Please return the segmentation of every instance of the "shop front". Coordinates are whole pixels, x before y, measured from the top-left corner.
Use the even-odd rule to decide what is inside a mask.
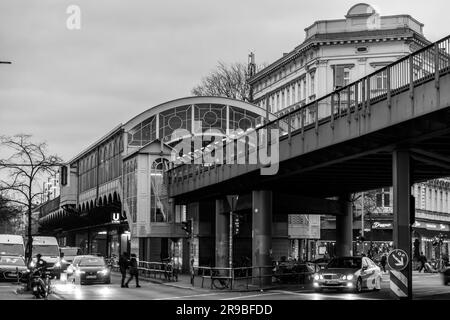
[[[392,217],[380,217],[376,219],[373,218],[364,222],[364,230],[361,230],[362,222],[357,220],[353,220],[353,255],[360,255],[364,254],[372,257],[375,261],[379,260],[382,254],[387,253],[393,248],[393,228]],[[317,257],[319,258],[336,256],[336,222],[334,218],[322,220],[321,227],[321,237],[317,244]]]
[[[413,244],[413,256],[415,257],[422,252],[429,261],[438,260],[449,255],[450,231],[450,226],[447,224],[423,221],[424,220],[417,220],[413,226],[412,238]]]

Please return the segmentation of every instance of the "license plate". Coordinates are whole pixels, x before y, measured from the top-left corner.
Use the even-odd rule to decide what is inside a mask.
[[[85,277],[88,279],[95,279],[98,277],[95,275],[89,275]]]
[[[338,282],[336,281],[326,281],[326,284],[338,284]]]

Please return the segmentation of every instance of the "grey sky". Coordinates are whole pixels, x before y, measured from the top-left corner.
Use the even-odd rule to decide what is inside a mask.
[[[323,1],[261,0],[257,1],[231,0],[226,1],[206,0],[151,1],[137,0],[118,1],[114,0],[28,0],[1,0],[0,5],[0,60],[13,60],[13,65],[0,65],[0,134],[30,133],[39,141],[48,141],[51,151],[68,160],[114,127],[150,107],[169,100],[190,95],[191,88],[221,60],[225,62],[246,61],[248,52],[255,51],[257,64],[273,61],[299,44],[304,40],[304,29],[316,20],[343,18],[349,8],[358,2],[345,0]],[[424,35],[432,42],[450,34],[448,23],[448,0],[413,1],[409,0],[373,0],[368,2],[376,7],[382,15],[409,14],[424,24]],[[67,6],[75,4],[81,7],[81,30],[66,29]]]

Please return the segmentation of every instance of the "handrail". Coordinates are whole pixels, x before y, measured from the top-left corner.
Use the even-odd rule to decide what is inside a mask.
[[[370,104],[379,99],[389,99],[394,95],[409,89],[411,99],[413,98],[412,91],[416,83],[426,80],[438,79],[441,70],[450,69],[450,35],[449,35],[365,76],[347,85],[302,106],[298,106],[298,103],[291,105],[297,107],[276,119],[272,120],[261,126],[253,128],[239,137],[241,138],[255,132],[275,126],[279,128],[280,121],[289,127],[287,133],[280,135],[280,139],[287,135],[291,136],[291,132],[299,129],[303,131],[315,122],[316,131],[319,124],[329,118],[333,120],[337,116],[347,116],[351,122],[350,114],[358,112],[358,117],[370,113]],[[305,111],[315,105],[317,115],[321,102],[332,100],[330,114],[322,118],[316,115],[314,122],[304,123]],[[166,174],[170,177],[176,172],[182,171],[182,177],[190,177],[190,172],[194,177],[195,173],[185,169],[186,163],[176,165],[172,163]],[[291,129],[292,124],[290,123],[294,114],[301,114],[301,127]],[[230,143],[234,143],[234,139],[225,138],[230,141],[220,147],[225,148]],[[381,89],[377,86],[370,88],[374,81],[381,83]],[[217,167],[222,164],[213,163],[207,165]],[[168,183],[172,184],[173,180],[169,179]],[[233,160],[239,157],[235,154]],[[338,101],[333,100],[337,95]],[[413,71],[417,71],[417,77]],[[339,108],[336,113],[335,107]]]

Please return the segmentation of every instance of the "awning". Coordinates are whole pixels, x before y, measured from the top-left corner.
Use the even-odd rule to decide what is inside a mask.
[[[422,237],[428,238],[432,238],[441,234],[447,237],[447,239],[450,239],[450,232],[446,231],[441,231],[431,230],[423,228],[414,228],[413,226],[413,231],[412,236],[414,237],[416,232],[417,233]]]

